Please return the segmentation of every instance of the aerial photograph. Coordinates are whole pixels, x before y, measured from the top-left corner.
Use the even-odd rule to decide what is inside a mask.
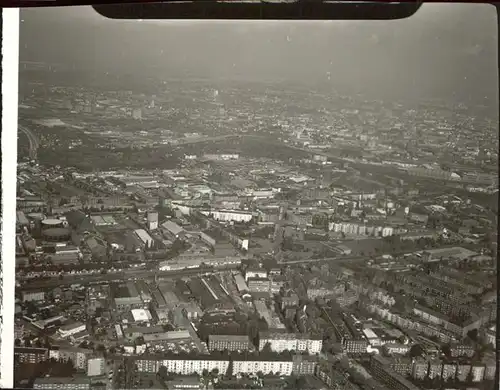
[[[494,390],[496,377],[498,173],[498,38],[496,10],[489,4],[424,4],[411,18],[387,21],[155,21],[106,19],[89,7],[21,9],[20,16],[19,103],[15,260],[14,387],[53,390],[165,389],[352,390]]]

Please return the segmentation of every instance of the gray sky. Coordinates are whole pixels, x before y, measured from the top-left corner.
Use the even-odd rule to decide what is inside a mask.
[[[86,69],[136,73],[153,72],[173,77],[182,76],[187,70],[193,77],[224,78],[247,80],[275,80],[292,79],[307,83],[327,82],[326,72],[331,72],[331,83],[358,92],[366,92],[371,95],[413,97],[440,97],[458,100],[469,100],[497,107],[498,82],[497,59],[497,24],[495,7],[485,4],[433,4],[427,3],[410,19],[391,21],[350,21],[314,22],[246,21],[228,22],[192,21],[166,21],[144,22],[107,20],[87,7],[24,9],[21,14],[20,60],[74,63]]]

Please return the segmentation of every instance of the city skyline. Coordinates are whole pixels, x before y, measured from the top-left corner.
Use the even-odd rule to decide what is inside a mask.
[[[427,5],[405,21],[287,22],[116,21],[104,19],[88,8],[23,10],[21,14],[15,224],[15,310],[12,354],[14,387],[54,390],[174,389],[223,390],[250,388],[258,390],[418,390],[423,389],[494,390],[496,377],[498,225],[498,110],[497,29],[492,7],[448,4]]]
[[[147,22],[106,20],[90,8],[49,10],[33,9],[22,11],[20,60],[38,60],[50,55],[51,61],[68,63],[87,70],[134,73],[145,75],[149,72],[159,76],[199,77],[216,80],[222,78],[249,81],[274,81],[293,80],[304,83],[330,84],[347,92],[394,97],[415,98],[441,98],[458,101],[473,102],[496,108],[498,99],[497,81],[491,83],[491,77],[499,78],[496,63],[497,52],[495,16],[488,5],[470,4],[424,4],[418,12],[408,19],[391,21],[275,22],[266,21],[218,22],[189,21]],[[51,20],[51,27],[37,28],[37,21]]]

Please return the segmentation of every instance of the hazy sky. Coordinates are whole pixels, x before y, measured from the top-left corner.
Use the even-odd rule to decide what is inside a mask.
[[[331,72],[331,83],[371,94],[418,97],[439,97],[467,100],[498,106],[497,35],[496,9],[488,4],[433,4],[427,3],[410,19],[391,21],[346,21],[318,22],[242,21],[228,22],[190,21],[144,22],[107,20],[88,7],[26,9],[21,11],[20,50],[21,60],[74,63],[84,68],[141,74],[151,72],[178,77],[187,71],[195,77],[266,80],[299,79],[305,83],[327,81],[327,72]]]

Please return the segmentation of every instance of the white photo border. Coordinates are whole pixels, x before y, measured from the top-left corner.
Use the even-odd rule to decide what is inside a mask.
[[[20,12],[19,8],[2,8],[2,15],[2,112],[2,132],[1,136],[2,156],[2,235],[1,250],[2,272],[2,305],[1,309],[2,321],[0,355],[0,388],[13,388],[14,336],[15,288],[15,242],[16,198],[17,146],[18,99],[19,49],[19,34]]]

